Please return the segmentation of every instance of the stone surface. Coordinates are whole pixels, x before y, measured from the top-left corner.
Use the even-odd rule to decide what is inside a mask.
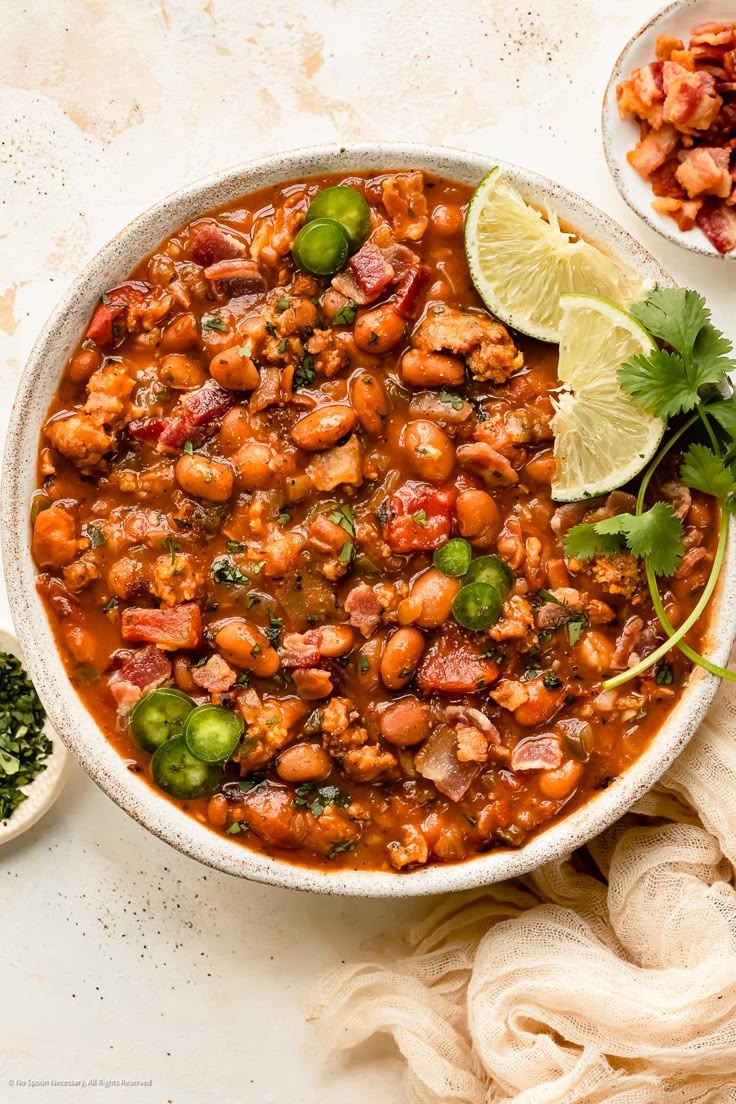
[[[736,335],[728,304],[733,295],[733,267],[686,254],[642,225],[621,200],[608,174],[600,144],[599,105],[611,65],[631,33],[659,6],[650,0],[480,0],[463,6],[444,0],[300,0],[212,0],[204,6],[191,0],[30,0],[22,7],[4,0],[0,98],[0,437],[4,434],[13,387],[39,328],[73,273],[126,221],[162,195],[218,168],[258,155],[320,141],[388,138],[458,145],[527,165],[577,190],[628,227],[681,283],[697,287],[709,297],[717,324]],[[381,1054],[371,1067],[324,1069],[317,1033],[305,1021],[308,992],[320,970],[375,945],[377,952],[426,905],[314,898],[241,882],[199,867],[136,826],[76,768],[56,806],[38,826],[0,851],[0,890],[3,924],[0,981],[4,1010],[0,1047],[0,1100],[22,1100],[25,1087],[6,1087],[11,1080],[152,1080],[152,1087],[38,1087],[34,1099],[55,1104],[123,1100],[132,1104],[274,1104],[298,1099],[307,1104],[401,1100],[396,1061]],[[9,622],[5,595],[0,586],[0,625]]]

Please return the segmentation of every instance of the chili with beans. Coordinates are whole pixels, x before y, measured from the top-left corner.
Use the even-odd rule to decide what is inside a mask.
[[[163,794],[238,843],[305,863],[406,871],[424,863],[461,861],[494,847],[518,847],[540,828],[610,784],[641,754],[681,693],[691,668],[680,652],[621,690],[601,692],[600,681],[652,651],[661,640],[640,567],[628,553],[582,562],[565,558],[561,540],[570,525],[632,509],[632,496],[621,490],[594,501],[558,506],[551,499],[553,406],[558,351],[511,333],[484,310],[469,279],[461,232],[470,189],[414,170],[295,181],[244,197],[181,228],[116,288],[105,289],[85,336],[67,364],[41,440],[33,538],[39,585],[73,684],[113,745]],[[712,555],[715,522],[709,500],[672,482],[657,487],[684,521],[688,556],[665,592],[668,617],[677,624],[691,609]]]

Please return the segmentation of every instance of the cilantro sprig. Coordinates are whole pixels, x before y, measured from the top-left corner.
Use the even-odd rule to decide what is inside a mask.
[[[619,368],[619,385],[635,404],[663,420],[690,415],[669,435],[641,479],[635,511],[569,529],[564,541],[566,555],[580,559],[612,555],[625,548],[642,560],[654,608],[668,639],[640,663],[603,683],[603,689],[611,689],[655,666],[674,645],[694,662],[722,678],[736,680],[736,674],[710,662],[687,645],[683,638],[702,614],[715,589],[724,558],[730,514],[736,513],[736,397],[727,375],[736,371],[731,341],[713,325],[704,297],[690,289],[655,289],[644,301],[630,308],[631,313],[660,345],[655,345],[650,354],[634,356]],[[685,553],[683,524],[670,503],[658,502],[645,511],[645,497],[654,473],[677,441],[700,425],[708,443],[694,441],[685,451],[679,473],[680,483],[716,498],[721,506],[721,528],[710,574],[700,597],[687,619],[676,629],[670,624],[659,590],[658,577],[674,574]]]

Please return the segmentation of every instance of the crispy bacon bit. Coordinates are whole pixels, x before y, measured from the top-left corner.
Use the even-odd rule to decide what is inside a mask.
[[[127,432],[136,440],[152,442],[153,441],[158,441],[167,426],[167,420],[162,418],[144,418],[131,420],[127,426]]]
[[[207,268],[219,262],[242,257],[246,251],[245,244],[214,221],[205,221],[197,224],[193,229],[193,234],[191,242],[191,254],[195,263]]]
[[[362,294],[366,297],[365,302],[370,302],[378,298],[391,282],[394,276],[394,268],[386,259],[378,246],[371,242],[367,242],[353,256],[348,263],[347,271],[354,279]]]
[[[121,632],[124,640],[131,642],[142,642],[154,644],[166,651],[174,651],[180,649],[192,649],[198,647],[202,640],[203,628],[199,606],[194,603],[185,603],[168,609],[129,608],[123,611],[121,621]]]
[[[415,319],[419,313],[422,294],[430,282],[430,271],[427,266],[422,265],[407,271],[397,288],[393,302],[394,310],[403,317],[409,319]]]
[[[627,156],[632,166],[645,178],[651,178],[654,195],[653,207],[657,213],[672,218],[683,233],[698,227],[720,254],[736,249],[736,220],[730,217],[736,204],[736,166],[731,166],[736,145],[736,105],[731,98],[736,88],[736,22],[704,25],[693,28],[687,50],[679,39],[660,35],[656,46],[657,61],[633,71],[629,79],[618,84],[617,97],[620,115],[631,114],[642,123],[641,141]]]
[[[383,529],[383,537],[394,552],[402,554],[417,551],[432,551],[449,537],[457,492],[454,487],[439,488],[430,484],[408,481],[388,501]]]
[[[732,189],[732,181],[729,167],[730,153],[728,149],[700,147],[689,151],[684,156],[682,162],[676,173],[676,177],[691,198],[702,195],[711,195],[727,199]]]
[[[234,393],[224,389],[213,380],[208,380],[202,387],[184,394],[171,415],[163,421],[163,425],[159,429],[160,419],[142,420],[135,423],[135,432],[131,429],[132,436],[146,440],[157,439],[160,449],[181,449],[187,441],[192,439],[198,429],[217,417],[226,413],[234,401]]]
[[[315,643],[310,643],[303,634],[294,632],[285,635],[281,646],[278,650],[282,667],[291,669],[298,668],[310,668],[319,666],[321,659],[321,654]]]
[[[264,294],[268,288],[257,262],[241,258],[235,258],[216,262],[204,269],[204,276],[213,282],[217,294],[234,298],[248,295],[257,296]]]
[[[213,380],[208,380],[201,388],[185,393],[182,397],[179,404],[194,427],[204,424],[226,413],[234,401],[233,393],[223,388]]]
[[[370,637],[380,622],[381,614],[381,606],[372,588],[364,582],[351,589],[345,599],[344,606],[345,611],[348,616],[350,625],[355,628],[366,638]]]
[[[521,740],[513,749],[511,755],[510,766],[512,771],[526,771],[556,769],[561,765],[563,757],[559,742],[556,736],[550,733],[539,736],[527,737]]]
[[[114,672],[109,681],[109,688],[120,709],[127,711],[143,693],[161,687],[172,675],[172,665],[165,653],[154,645],[149,645],[133,652],[118,671]]]
[[[475,641],[461,633],[451,631],[448,626],[447,632],[432,643],[425,653],[417,673],[418,684],[423,693],[428,694],[435,692],[451,694],[471,693],[488,686],[498,677],[499,669],[493,660],[479,654],[480,649]]]
[[[710,201],[705,203],[698,213],[696,221],[699,227],[719,253],[724,254],[736,248],[736,211],[722,203]]]
[[[125,336],[126,329],[123,316],[127,314],[128,308],[133,304],[142,303],[150,289],[147,285],[139,282],[128,282],[105,294],[96,310],[89,327],[86,336],[101,347],[110,347]]]
[[[192,668],[192,678],[195,683],[212,694],[226,693],[236,682],[237,674],[219,654],[212,654],[204,665]]]

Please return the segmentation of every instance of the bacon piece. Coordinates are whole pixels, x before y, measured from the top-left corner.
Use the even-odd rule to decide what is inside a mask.
[[[212,654],[204,665],[192,668],[192,679],[199,686],[213,694],[226,693],[235,683],[238,675],[219,654]]]
[[[375,300],[390,284],[394,276],[394,268],[386,259],[380,249],[375,243],[367,242],[353,256],[348,263],[347,270],[354,280],[368,302]]]
[[[658,197],[685,199],[686,193],[684,188],[677,178],[677,172],[680,166],[679,160],[675,157],[669,159],[651,173],[650,178],[653,194]]]
[[[242,257],[246,251],[245,244],[214,221],[208,221],[197,224],[193,229],[190,250],[193,260],[206,268],[218,262]]]
[[[172,665],[165,653],[152,644],[134,651],[118,671],[114,672],[109,681],[109,689],[120,709],[127,711],[143,693],[161,686],[172,676]]]
[[[702,195],[713,195],[724,199],[729,196],[732,188],[732,181],[729,167],[730,159],[730,150],[723,148],[698,147],[684,154],[682,162],[676,173],[677,179],[686,190],[690,198]]]
[[[267,284],[256,261],[239,258],[218,261],[204,269],[204,276],[214,282],[216,293],[233,297],[252,295],[258,296],[266,292]]]
[[[344,608],[349,618],[349,624],[360,631],[363,636],[368,638],[379,624],[381,615],[381,606],[372,588],[364,582],[350,590],[345,599]]]
[[[618,109],[622,118],[631,113],[647,122],[656,129],[662,125],[663,106],[665,98],[663,82],[663,67],[661,62],[655,62],[633,71],[629,80],[619,83],[616,90]]]
[[[714,200],[709,200],[704,203],[697,216],[697,224],[702,231],[719,253],[725,254],[736,248],[736,211]]]
[[[146,284],[139,282],[128,282],[108,292],[96,309],[86,335],[100,347],[108,347],[124,337],[125,333],[124,319],[119,321],[126,313],[132,304],[141,304],[149,290]]]
[[[421,297],[431,278],[431,273],[428,267],[423,264],[418,267],[408,270],[398,286],[393,303],[394,310],[403,317],[409,319],[416,318],[419,312]]]
[[[281,661],[282,667],[291,669],[298,668],[309,668],[318,667],[321,661],[321,656],[318,646],[313,642],[309,642],[302,633],[286,633],[278,650]]]
[[[499,669],[492,659],[479,657],[479,645],[463,634],[449,630],[433,642],[425,653],[417,673],[418,684],[423,693],[427,694],[435,692],[451,694],[470,693],[487,686],[498,677]]]
[[[200,608],[194,603],[185,603],[166,609],[153,609],[132,607],[123,611],[121,622],[121,632],[124,640],[131,642],[142,642],[155,644],[166,651],[174,651],[180,649],[192,649],[198,647],[202,639],[203,629]]]
[[[127,424],[127,431],[134,439],[142,441],[158,441],[167,426],[167,420],[163,418],[143,418],[133,420]]]
[[[159,447],[163,449],[178,449],[183,447],[187,440],[191,440],[194,429],[193,424],[184,415],[175,415],[166,419],[164,427],[160,433],[158,439]]]
[[[550,733],[537,736],[523,738],[513,749],[511,754],[510,767],[512,771],[526,771],[556,769],[561,765],[563,757],[559,742],[556,736]]]
[[[224,414],[233,405],[234,397],[232,392],[223,388],[213,380],[208,380],[202,387],[184,394],[178,404],[186,414],[192,425],[197,426],[203,425],[211,420]]]
[[[383,524],[383,536],[393,551],[402,554],[418,551],[432,551],[449,538],[457,493],[454,487],[439,488],[430,484],[409,481],[400,488],[388,499],[386,520]]]
[[[673,51],[684,51],[684,44],[682,40],[669,35],[659,35],[657,38],[655,51],[658,62],[670,61]]]
[[[627,159],[631,165],[642,177],[646,178],[663,164],[678,145],[679,136],[673,125],[665,124],[658,130],[650,130],[640,141],[635,148],[627,153]]]
[[[663,108],[663,122],[674,124],[678,129],[697,130],[706,130],[712,125],[723,103],[722,99],[717,93],[713,76],[704,72],[691,72],[675,62],[664,62],[663,71],[665,102]]]
[[[615,649],[611,657],[611,666],[615,669],[625,669],[629,662],[630,657],[636,645],[644,625],[644,621],[639,616],[632,616],[626,622],[616,642]]]

